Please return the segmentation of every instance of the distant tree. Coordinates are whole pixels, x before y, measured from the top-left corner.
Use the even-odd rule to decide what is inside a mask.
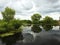
[[[54,20],[52,20],[54,19],[48,16],[46,16],[43,20],[43,25],[52,25]]]
[[[40,14],[33,14],[33,16],[31,16],[32,22],[34,24],[39,24],[39,23],[41,16]]]
[[[31,24],[32,23],[31,20],[27,20],[26,23]]]
[[[7,6],[3,12],[1,12],[4,20],[6,21],[10,21],[10,20],[14,19],[15,12],[16,11],[8,7]]]
[[[22,20],[21,19],[22,23],[28,24],[31,24],[32,23],[31,20]]]
[[[43,19],[43,21],[42,25],[45,30],[48,31],[52,29],[53,27],[53,23],[54,21],[51,17],[47,16]]]
[[[53,25],[54,26],[58,26],[59,25],[59,21],[58,20],[54,20]]]
[[[33,26],[32,26],[31,30],[36,33],[38,33],[42,31],[42,30],[39,25],[40,25],[40,21],[41,15],[39,14],[33,14],[33,16],[31,16]]]

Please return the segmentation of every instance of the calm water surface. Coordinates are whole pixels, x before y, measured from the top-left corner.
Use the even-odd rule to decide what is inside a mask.
[[[22,32],[24,39],[23,40],[15,41],[17,42],[13,45],[58,45],[56,44],[60,45],[60,31],[59,26],[53,26],[53,29],[47,32],[48,31],[45,31],[41,26],[42,30],[42,31],[38,33],[33,33],[35,32],[31,31],[31,27],[27,27],[29,26],[25,27],[24,27]],[[5,45],[5,43],[2,43],[1,39],[0,41],[0,45]]]

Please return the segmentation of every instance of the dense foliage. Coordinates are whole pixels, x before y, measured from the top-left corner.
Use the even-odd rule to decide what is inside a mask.
[[[4,34],[9,32],[10,34],[10,32],[14,33],[18,32],[22,32],[21,25],[22,27],[22,23],[21,20],[18,20],[14,18],[15,14],[15,10],[14,10],[10,8],[6,7],[4,11],[2,13],[1,11],[3,18],[4,19],[0,20],[0,34]],[[7,33],[7,35],[8,35],[8,34]]]
[[[10,21],[10,20],[14,19],[15,12],[16,11],[8,7],[7,6],[3,12],[1,12],[4,20],[6,21]]]
[[[25,26],[31,26],[32,22],[31,20],[21,20],[21,21],[24,27]]]
[[[32,21],[32,25],[33,25],[31,29],[33,32],[37,33],[42,31],[42,29],[40,27],[40,21],[41,15],[39,14],[33,14],[35,15],[31,16]]]
[[[39,23],[41,16],[40,14],[33,14],[31,17],[33,25],[34,24],[39,24]]]
[[[45,30],[47,31],[52,29],[53,28],[53,24],[54,20],[50,17],[46,16],[43,20],[43,21],[42,25]]]

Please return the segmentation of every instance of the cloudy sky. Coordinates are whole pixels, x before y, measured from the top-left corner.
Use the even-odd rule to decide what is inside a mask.
[[[59,19],[60,13],[60,0],[0,0],[0,12],[4,10],[4,8],[8,6],[9,7],[15,9],[16,13],[15,18],[20,19],[31,19],[29,18],[33,15],[32,14],[36,13],[40,13],[44,19],[45,16],[49,16],[55,19]],[[1,13],[0,14],[0,18],[2,18]]]

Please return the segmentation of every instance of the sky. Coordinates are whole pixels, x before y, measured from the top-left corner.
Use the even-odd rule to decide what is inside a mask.
[[[42,18],[46,17],[44,16],[49,16],[53,18],[54,19],[59,20],[60,14],[60,0],[0,0],[0,12],[3,11],[5,11],[3,10],[7,7],[9,7],[15,10],[16,11],[15,18],[18,19],[28,19],[26,20],[31,19],[31,17],[34,13],[38,13],[42,15]],[[0,19],[2,19],[2,14],[0,13]]]

